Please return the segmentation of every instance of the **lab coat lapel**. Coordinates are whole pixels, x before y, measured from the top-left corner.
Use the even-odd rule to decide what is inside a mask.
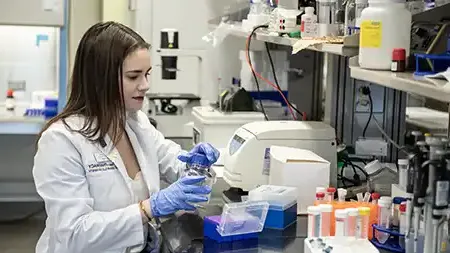
[[[137,158],[139,162],[141,169],[141,173],[144,178],[150,193],[154,192],[159,190],[159,183],[155,184],[152,180],[153,178],[159,182],[159,168],[151,168],[151,159],[156,159],[156,157],[152,157],[151,151],[151,146],[149,134],[149,130],[145,129],[142,125],[136,118],[131,117],[128,121],[128,125],[133,133],[133,139],[130,135],[130,140],[135,150]]]
[[[113,142],[108,135],[106,135],[104,141],[104,143],[95,143],[96,146],[98,150],[102,152],[111,162],[113,162],[116,167],[125,181],[125,182],[131,192],[131,185],[127,182],[130,180],[127,180],[128,176],[125,166],[121,158],[119,153],[113,144]]]

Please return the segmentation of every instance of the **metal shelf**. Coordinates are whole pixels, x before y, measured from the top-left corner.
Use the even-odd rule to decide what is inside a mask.
[[[307,48],[310,50],[327,53],[344,56],[356,56],[358,53],[358,38],[351,36],[344,39],[344,44],[324,44],[314,45]],[[262,29],[255,33],[255,40],[281,45],[289,46],[291,47],[301,39],[285,37],[270,35],[266,30]],[[246,38],[249,36],[250,32],[246,31],[241,28],[240,24],[236,24],[230,27],[230,34],[234,36]],[[210,25],[210,28],[214,29],[218,25]]]
[[[352,78],[378,84],[382,86],[430,98],[444,102],[450,102],[450,88],[442,88],[447,83],[445,80],[431,79],[416,76],[412,73],[395,73],[388,71],[379,71],[364,69],[356,65],[350,64],[350,74]]]

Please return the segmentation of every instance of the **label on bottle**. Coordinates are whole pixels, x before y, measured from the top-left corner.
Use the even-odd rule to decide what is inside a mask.
[[[437,181],[436,184],[436,192],[435,205],[438,206],[447,206],[448,204],[448,196],[449,188],[450,186],[448,181]]]
[[[317,37],[317,24],[316,19],[315,19],[311,17],[304,17],[303,15],[301,23],[301,37],[304,38],[312,38]]]
[[[397,62],[393,61],[391,64],[391,71],[398,71],[398,66]]]
[[[365,20],[366,21],[362,21],[360,29],[360,47],[363,48],[380,48],[382,43],[382,25],[381,21]]]

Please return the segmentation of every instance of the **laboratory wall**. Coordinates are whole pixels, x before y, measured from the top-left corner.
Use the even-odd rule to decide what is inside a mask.
[[[136,7],[131,5],[137,1],[129,0],[101,0],[102,8],[102,21],[114,21],[119,22],[125,25],[132,27],[134,23],[134,11],[131,10]]]
[[[69,29],[69,71],[71,74],[78,44],[83,35],[89,27],[98,22],[102,21],[102,0],[71,0],[70,2]]]

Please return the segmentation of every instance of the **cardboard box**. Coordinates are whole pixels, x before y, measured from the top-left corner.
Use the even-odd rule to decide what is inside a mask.
[[[329,187],[330,169],[330,164],[331,163],[309,150],[278,146],[272,146],[270,149],[270,169],[269,184],[272,185],[287,186],[296,187],[298,191],[298,214],[306,214],[308,205],[314,205],[316,187]]]

